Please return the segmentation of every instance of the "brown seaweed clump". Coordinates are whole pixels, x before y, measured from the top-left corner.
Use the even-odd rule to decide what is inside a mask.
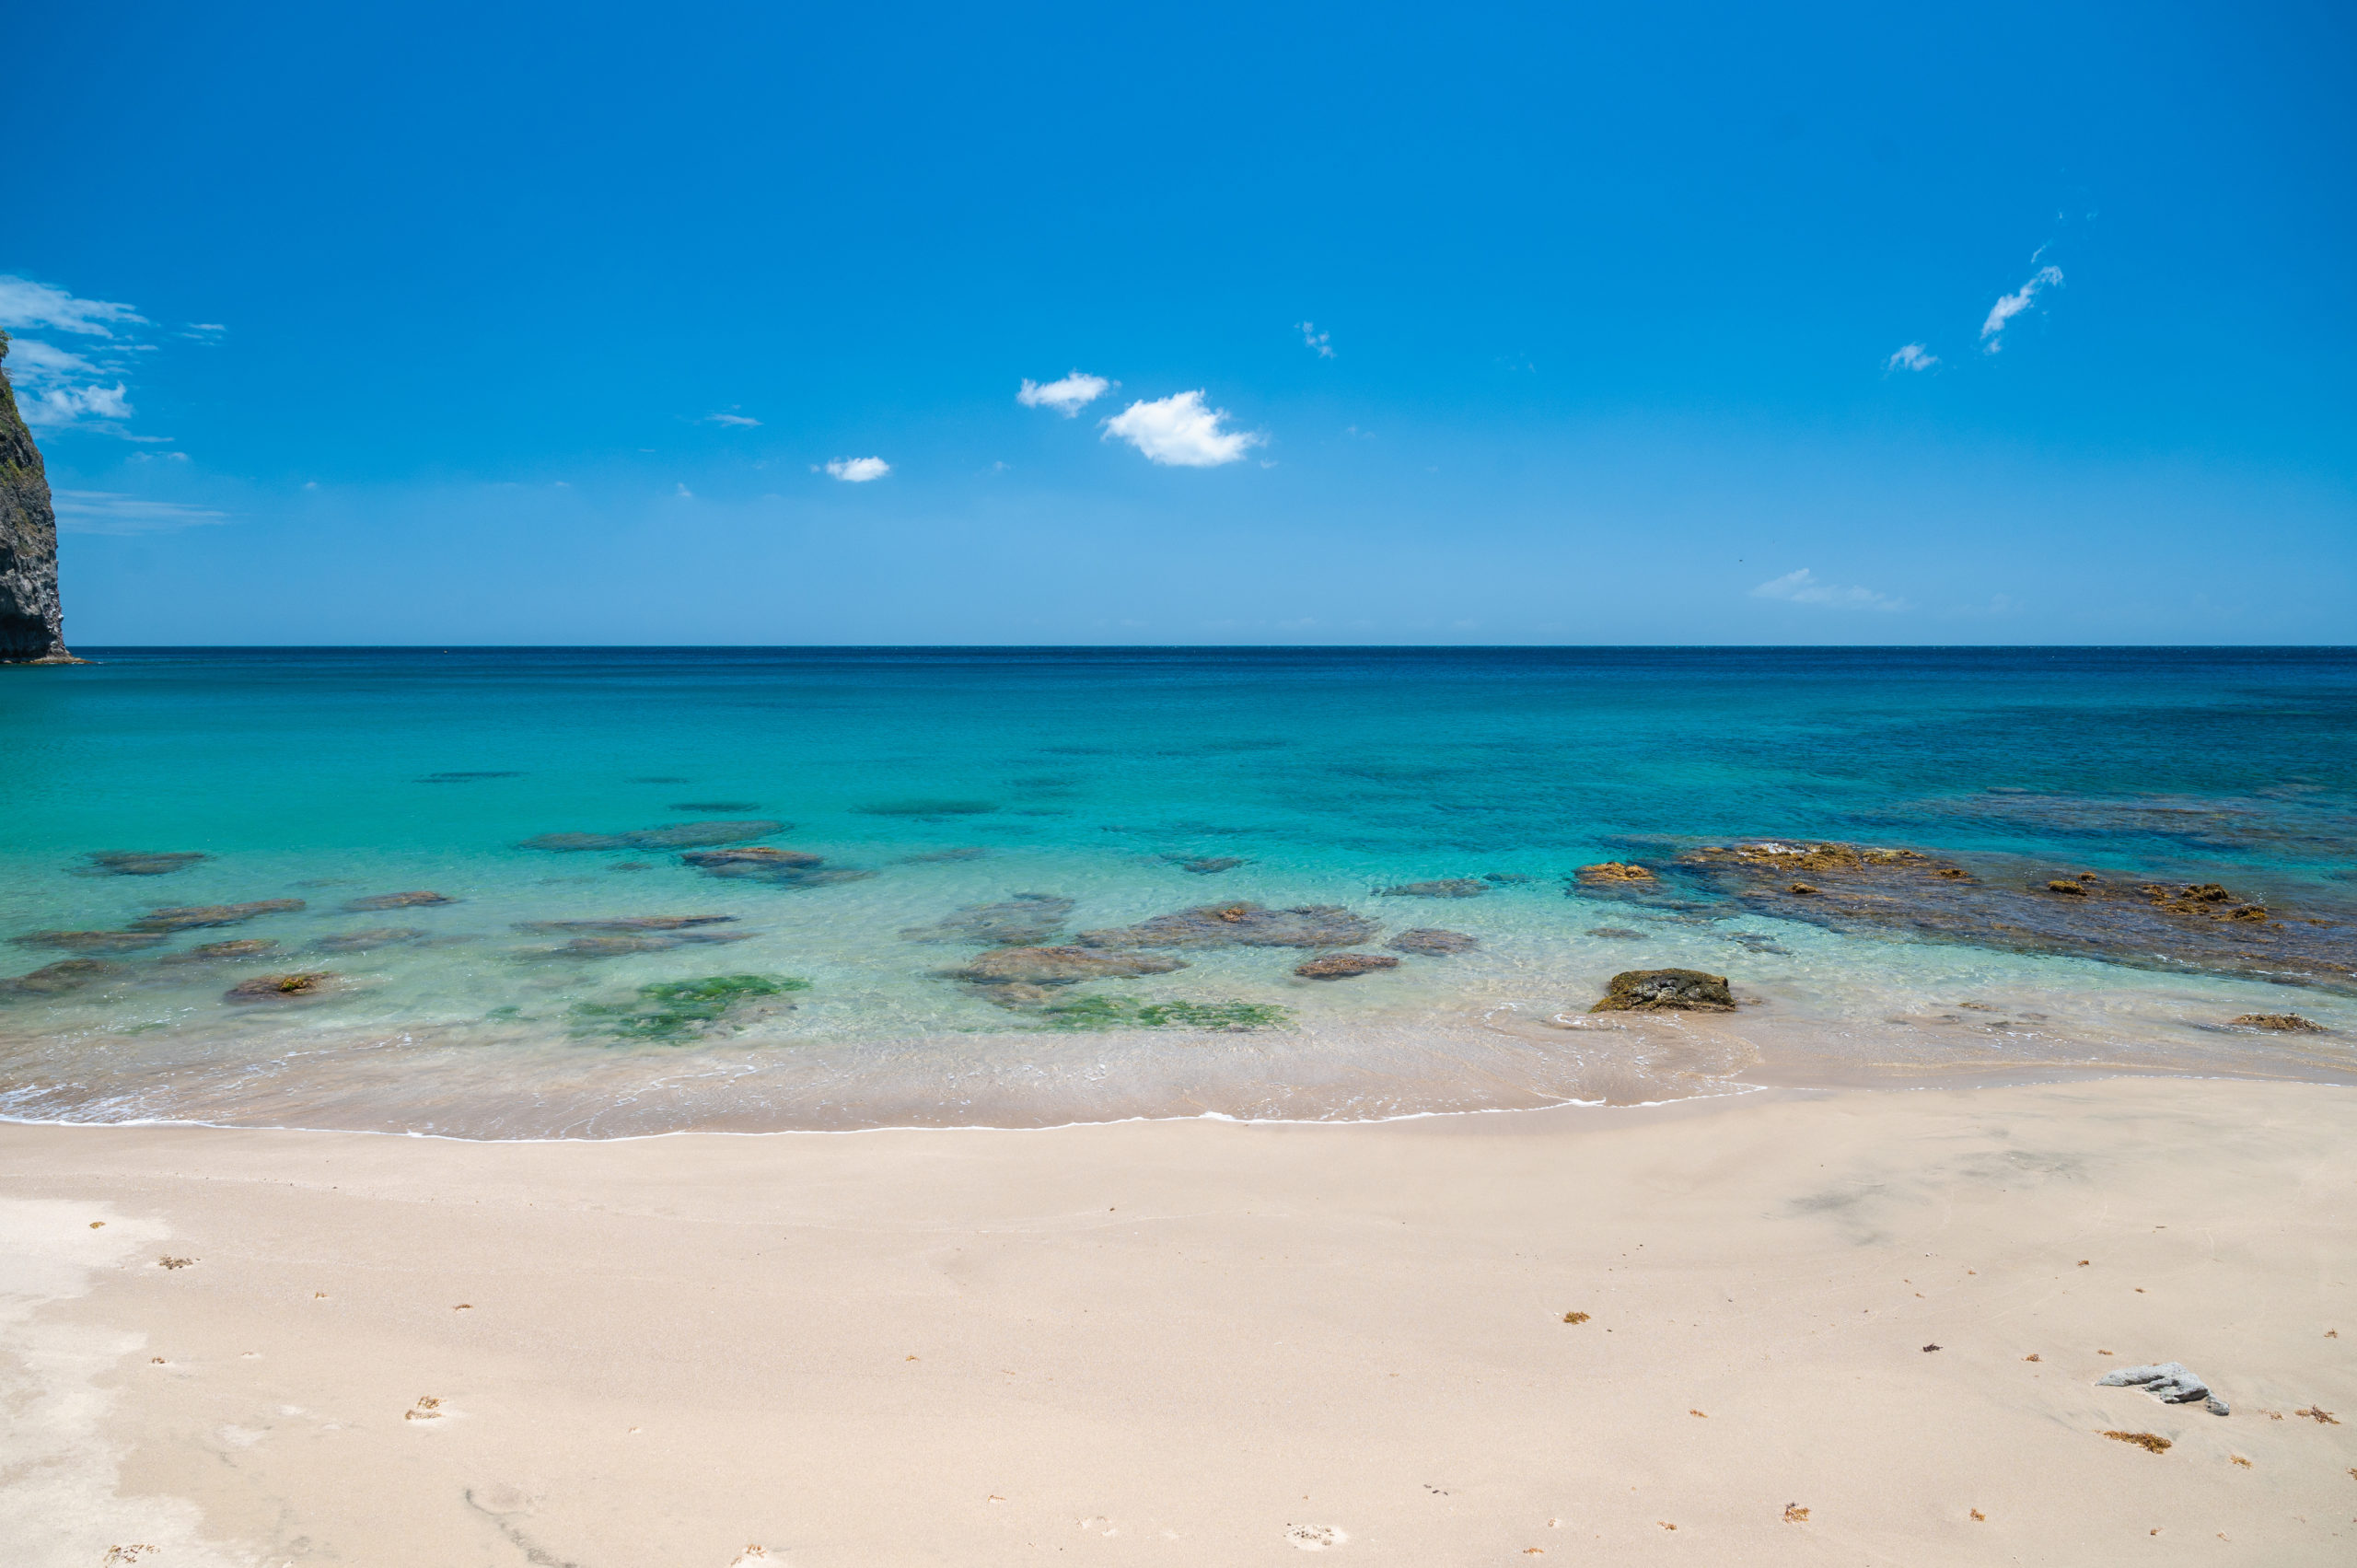
[[[1666,969],[1628,971],[1614,976],[1608,983],[1607,995],[1591,1008],[1591,1012],[1632,1011],[1733,1011],[1735,1007],[1727,978],[1689,970]]]
[[[1481,878],[1463,877],[1434,880],[1399,885],[1381,889],[1381,896],[1391,897],[1446,898],[1449,899],[1479,897],[1486,893],[1491,886]]]
[[[1641,865],[1619,862],[1606,862],[1577,868],[1577,880],[1584,884],[1647,883],[1658,880],[1654,872]]]
[[[1452,956],[1473,950],[1479,946],[1479,939],[1471,935],[1435,928],[1413,928],[1398,934],[1384,945],[1390,950],[1422,956]]]
[[[2174,1446],[2171,1440],[2148,1432],[2131,1432],[2119,1430],[2103,1430],[2100,1434],[2107,1438],[2140,1446],[2155,1455],[2162,1454]]]
[[[447,896],[432,890],[413,890],[358,898],[348,900],[343,907],[348,912],[377,912],[406,908],[437,906],[458,901]]]
[[[163,908],[129,923],[133,932],[168,933],[195,928],[233,925],[270,913],[296,912],[308,907],[302,899],[273,899],[235,904]]]
[[[91,852],[84,857],[93,864],[87,875],[159,876],[176,873],[209,858],[205,854],[193,852]]]
[[[1293,973],[1302,978],[1321,981],[1340,980],[1398,968],[1400,960],[1391,956],[1347,952],[1329,954],[1307,961],[1296,967]]]
[[[2322,1026],[2297,1014],[2247,1014],[2230,1020],[2233,1026],[2280,1032],[2329,1032]]]
[[[1074,938],[1081,946],[1101,948],[1196,948],[1237,946],[1244,947],[1318,948],[1345,947],[1375,937],[1380,931],[1378,923],[1339,906],[1299,906],[1272,911],[1254,902],[1203,906],[1152,918],[1132,926],[1085,932]]]
[[[2266,908],[2213,884],[2184,885],[2175,889],[2160,884],[2141,884],[2136,890],[2148,896],[2154,907],[2176,913],[2200,916],[2212,919],[2265,923],[2270,917]]]
[[[312,998],[330,993],[343,985],[344,977],[327,971],[308,971],[258,977],[232,987],[224,993],[224,1000],[236,1003],[250,1002],[273,1002]]]

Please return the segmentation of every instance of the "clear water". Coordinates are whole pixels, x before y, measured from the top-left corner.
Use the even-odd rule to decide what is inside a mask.
[[[1841,839],[2208,881],[2341,919],[2357,888],[2357,653],[2318,650],[97,650],[87,668],[0,669],[0,934],[118,928],[158,907],[298,897],[306,909],[177,935],[79,991],[0,1002],[0,1114],[86,1121],[167,1118],[516,1137],[615,1135],[672,1129],[1036,1122],[1142,1115],[1347,1117],[1731,1092],[1747,1084],[1953,1079],[2129,1068],[2357,1080],[2357,1001],[2331,990],[1820,930],[1729,906],[1640,911],[1564,887],[1576,865],[1741,838]],[[1292,949],[1189,951],[1183,970],[1074,986],[1058,995],[1278,1005],[1288,1028],[1056,1029],[938,975],[983,947],[914,943],[900,933],[1025,891],[1076,900],[1067,931],[1115,925],[1212,901],[1346,905],[1396,930],[1435,925],[1480,937],[1479,950],[1336,983],[1295,979]],[[621,832],[718,817],[791,823],[765,839],[874,876],[805,889],[713,878],[664,851],[549,852],[522,845],[549,832]],[[642,984],[737,972],[806,980],[790,1010],[738,1016],[742,1031],[663,1043],[586,1032],[579,1005],[626,1002]],[[1611,973],[1660,965],[1724,972],[1749,1004],[1732,1017],[1586,1017]],[[586,959],[521,922],[725,913],[746,941]],[[238,1004],[224,992],[256,974],[318,970],[340,976],[331,995]],[[167,877],[90,875],[89,853],[199,852],[210,858]],[[1399,883],[1495,874],[1530,878],[1445,901],[1377,896]],[[2332,1031],[2293,1038],[2218,1028],[2238,1014],[2298,1011]],[[248,963],[168,962],[200,943],[253,937],[280,946]],[[435,907],[344,914],[348,899],[416,889],[456,900]],[[339,934],[388,926],[423,935],[363,952],[316,950]],[[87,954],[2,947],[7,976]],[[1176,864],[1201,855],[1245,861],[1212,876]]]

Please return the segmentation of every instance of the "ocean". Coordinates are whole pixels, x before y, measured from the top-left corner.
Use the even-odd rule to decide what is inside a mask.
[[[85,649],[87,668],[0,668],[0,1116],[41,1121],[188,1121],[517,1139],[907,1125],[1036,1125],[1144,1116],[1355,1119],[1573,1103],[1633,1104],[1777,1086],[1947,1084],[2131,1071],[2357,1080],[2357,651],[2325,649]],[[1589,1013],[1615,973],[1663,967],[1726,976],[1732,1013]],[[1397,962],[1336,980],[1295,971],[1336,951]],[[1910,851],[1923,860],[1827,858],[1817,844]],[[2290,1014],[2319,1027],[2289,1032],[2235,1022]],[[1607,862],[1652,874],[1609,883],[1580,869]]]

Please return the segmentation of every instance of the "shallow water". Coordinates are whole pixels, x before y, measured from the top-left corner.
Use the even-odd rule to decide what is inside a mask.
[[[87,1121],[163,1118],[507,1136],[610,1135],[679,1128],[1041,1122],[1166,1114],[1341,1117],[1732,1092],[1751,1082],[1933,1081],[2123,1068],[2357,1080],[2357,1003],[2346,986],[2214,973],[2166,950],[2117,961],[1812,925],[1684,882],[1634,903],[1564,881],[1578,865],[1755,838],[1910,845],[2003,877],[2076,874],[2224,883],[2340,940],[2357,894],[2357,655],[2331,650],[99,650],[91,668],[0,670],[7,805],[0,844],[0,935],[124,930],[157,909],[300,899],[305,904],[118,950],[5,946],[7,977],[80,960],[0,1000],[0,1114]],[[1031,893],[1065,936],[1218,902],[1339,905],[1381,925],[1366,953],[1411,926],[1471,934],[1479,947],[1337,982],[1294,978],[1310,949],[1236,947],[1172,950],[1186,968],[1046,989],[1060,1015],[993,1005],[992,990],[940,978],[990,945],[938,927],[958,911]],[[525,846],[546,834],[626,835],[714,819],[787,824],[747,842],[819,856],[798,884],[707,874],[668,835],[575,852]],[[1746,1005],[1731,1016],[1587,1017],[1611,973],[1666,965],[1728,974]],[[640,986],[734,973],[809,983],[633,1039],[583,1005],[648,1011]],[[1283,1028],[1087,1028],[1070,1004],[1094,995],[1117,1027],[1142,1005],[1244,1003],[1289,1010]],[[528,923],[683,915],[731,918],[668,934],[522,930]],[[2240,1014],[2299,1012],[2331,1031],[2283,1037],[2221,1027]],[[225,1000],[255,977],[325,971],[314,991]],[[1405,883],[1496,877],[1474,898],[1383,897]],[[451,902],[344,912],[347,901],[416,889]],[[274,941],[255,957],[191,958],[205,943]],[[194,863],[90,861],[105,852],[203,854]],[[701,934],[744,939],[585,955]]]

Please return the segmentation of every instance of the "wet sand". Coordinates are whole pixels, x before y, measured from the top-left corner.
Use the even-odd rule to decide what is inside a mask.
[[[196,1128],[0,1127],[0,1369],[12,1417],[0,1455],[0,1516],[23,1564],[669,1564],[1283,1563],[1310,1550],[1370,1562],[2337,1562],[2357,1551],[2357,1094],[2318,1084],[2128,1079],[2006,1088],[1755,1095],[1642,1110],[1548,1110],[1341,1126],[1159,1122],[1018,1132],[935,1131],[527,1144]],[[2234,1406],[2226,1418],[2093,1384],[2107,1369],[2166,1359],[2187,1363]],[[2105,1431],[2166,1439],[2157,1454]]]

